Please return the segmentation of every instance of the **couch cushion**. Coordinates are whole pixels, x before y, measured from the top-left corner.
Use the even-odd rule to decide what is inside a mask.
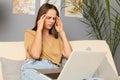
[[[24,62],[24,60],[12,60],[4,58],[1,58],[2,69],[3,77],[4,80],[21,80],[21,67]]]
[[[25,55],[26,53],[24,47],[24,42],[23,41],[20,41],[16,42],[0,42],[0,57],[4,57],[15,60],[21,60],[25,59]]]

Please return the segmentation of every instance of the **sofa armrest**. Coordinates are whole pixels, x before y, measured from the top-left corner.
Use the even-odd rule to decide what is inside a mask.
[[[23,41],[19,41],[17,42],[0,42],[0,57],[4,57],[9,59],[18,60],[24,60],[25,58],[25,54],[26,54],[24,46],[24,42]]]

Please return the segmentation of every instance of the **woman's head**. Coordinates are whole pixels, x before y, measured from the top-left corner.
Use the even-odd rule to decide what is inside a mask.
[[[46,14],[46,18],[45,21],[46,23],[51,16],[50,13],[52,14],[53,11],[53,20],[55,20],[55,16],[59,16],[59,13],[57,9],[54,5],[46,3],[42,5],[39,10],[37,16],[35,24],[35,27],[32,29],[36,31],[37,29],[37,23],[39,19],[40,19],[43,14]],[[58,35],[56,30],[55,29],[54,24],[51,29],[50,28],[49,33],[55,35],[55,38],[57,34]],[[46,24],[45,26],[47,26]],[[50,16],[49,17],[49,15],[50,15]],[[54,22],[55,24],[55,21]]]

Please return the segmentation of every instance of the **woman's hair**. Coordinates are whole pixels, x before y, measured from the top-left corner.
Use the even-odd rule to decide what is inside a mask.
[[[59,13],[57,9],[54,5],[47,3],[46,3],[42,5],[39,9],[36,20],[34,28],[31,30],[35,30],[36,32],[37,28],[37,23],[39,19],[40,19],[42,15],[47,13],[49,11],[47,10],[54,9],[56,11],[56,15],[59,16]],[[55,23],[52,28],[49,30],[49,34],[55,35],[53,36],[56,38],[58,38],[58,33],[55,28]]]

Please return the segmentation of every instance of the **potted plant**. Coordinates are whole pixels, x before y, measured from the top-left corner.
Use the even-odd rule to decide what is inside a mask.
[[[106,6],[108,14],[109,24],[111,29],[110,30],[111,34],[110,35],[109,42],[110,40],[110,48],[113,54],[113,56],[114,56],[117,48],[120,42],[120,11],[119,13],[120,10],[115,9],[114,7],[110,6],[110,1],[108,0],[104,1],[106,2]],[[117,2],[118,7],[120,7],[120,0],[115,0],[116,4]],[[115,14],[111,13],[110,9],[111,11],[111,7],[112,9],[115,13],[113,13]],[[112,26],[112,24],[113,24],[113,25]]]
[[[104,2],[104,0],[84,0],[83,3],[83,12],[82,12],[84,19],[80,20],[81,21],[86,24],[88,25],[88,31],[87,31],[90,36],[91,34],[91,36],[96,38],[97,39],[102,40],[106,40],[106,41],[108,44],[112,53],[113,57],[114,57],[116,50],[120,42],[120,12],[117,11],[120,11],[120,10],[116,10],[116,9],[110,6],[110,4],[109,0],[107,0],[105,1],[106,3],[105,5]],[[111,13],[110,11],[111,7],[116,14]],[[116,0],[117,3],[120,7],[120,1],[118,0]]]

